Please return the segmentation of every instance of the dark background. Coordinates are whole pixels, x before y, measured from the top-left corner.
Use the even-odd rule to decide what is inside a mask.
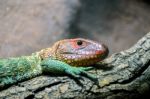
[[[141,38],[145,34],[150,31],[150,2],[147,0],[0,0],[0,58],[12,57],[14,56],[29,55],[33,52],[38,51],[43,48],[50,47],[55,41],[66,38],[82,37],[95,40],[104,42],[108,46],[110,50],[110,54],[124,50],[129,48]]]

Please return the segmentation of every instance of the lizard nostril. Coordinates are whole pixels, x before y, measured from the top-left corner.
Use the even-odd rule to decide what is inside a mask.
[[[98,50],[94,52],[96,53],[94,54],[101,54],[103,52],[99,50]]]

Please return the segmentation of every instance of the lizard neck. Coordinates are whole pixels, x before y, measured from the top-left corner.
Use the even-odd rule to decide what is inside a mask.
[[[57,55],[56,55],[59,44],[59,41],[58,43],[56,42],[53,46],[49,48],[43,49],[40,51],[39,50],[39,55],[42,60],[46,59],[47,58],[51,58],[56,59]]]
[[[48,58],[48,57],[52,57],[54,52],[53,53],[53,49],[51,48],[45,48],[47,49],[42,49],[39,53],[39,55],[42,60]]]

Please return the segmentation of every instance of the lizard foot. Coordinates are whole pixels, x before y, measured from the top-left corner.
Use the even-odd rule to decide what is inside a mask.
[[[81,76],[84,76],[88,78],[96,83],[98,82],[98,78],[97,80],[96,75],[90,74],[86,71],[88,71],[95,68],[91,67],[70,67],[72,68],[67,68],[65,71],[66,73],[74,77],[75,78],[80,78],[81,80]]]

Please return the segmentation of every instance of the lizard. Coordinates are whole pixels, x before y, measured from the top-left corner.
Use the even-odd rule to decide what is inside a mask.
[[[94,68],[90,66],[104,59],[108,56],[108,47],[105,45],[101,43],[94,41],[82,38],[76,38],[74,39],[66,39],[58,41],[55,43],[50,47],[31,54],[30,56],[10,57],[5,59],[1,58],[0,61],[0,88],[2,88],[8,85],[16,83],[20,81],[21,81],[32,78],[45,73],[60,74],[67,74],[73,77],[78,78],[82,76],[86,76],[92,80],[96,78],[94,75],[88,73],[87,71],[92,69]]]

